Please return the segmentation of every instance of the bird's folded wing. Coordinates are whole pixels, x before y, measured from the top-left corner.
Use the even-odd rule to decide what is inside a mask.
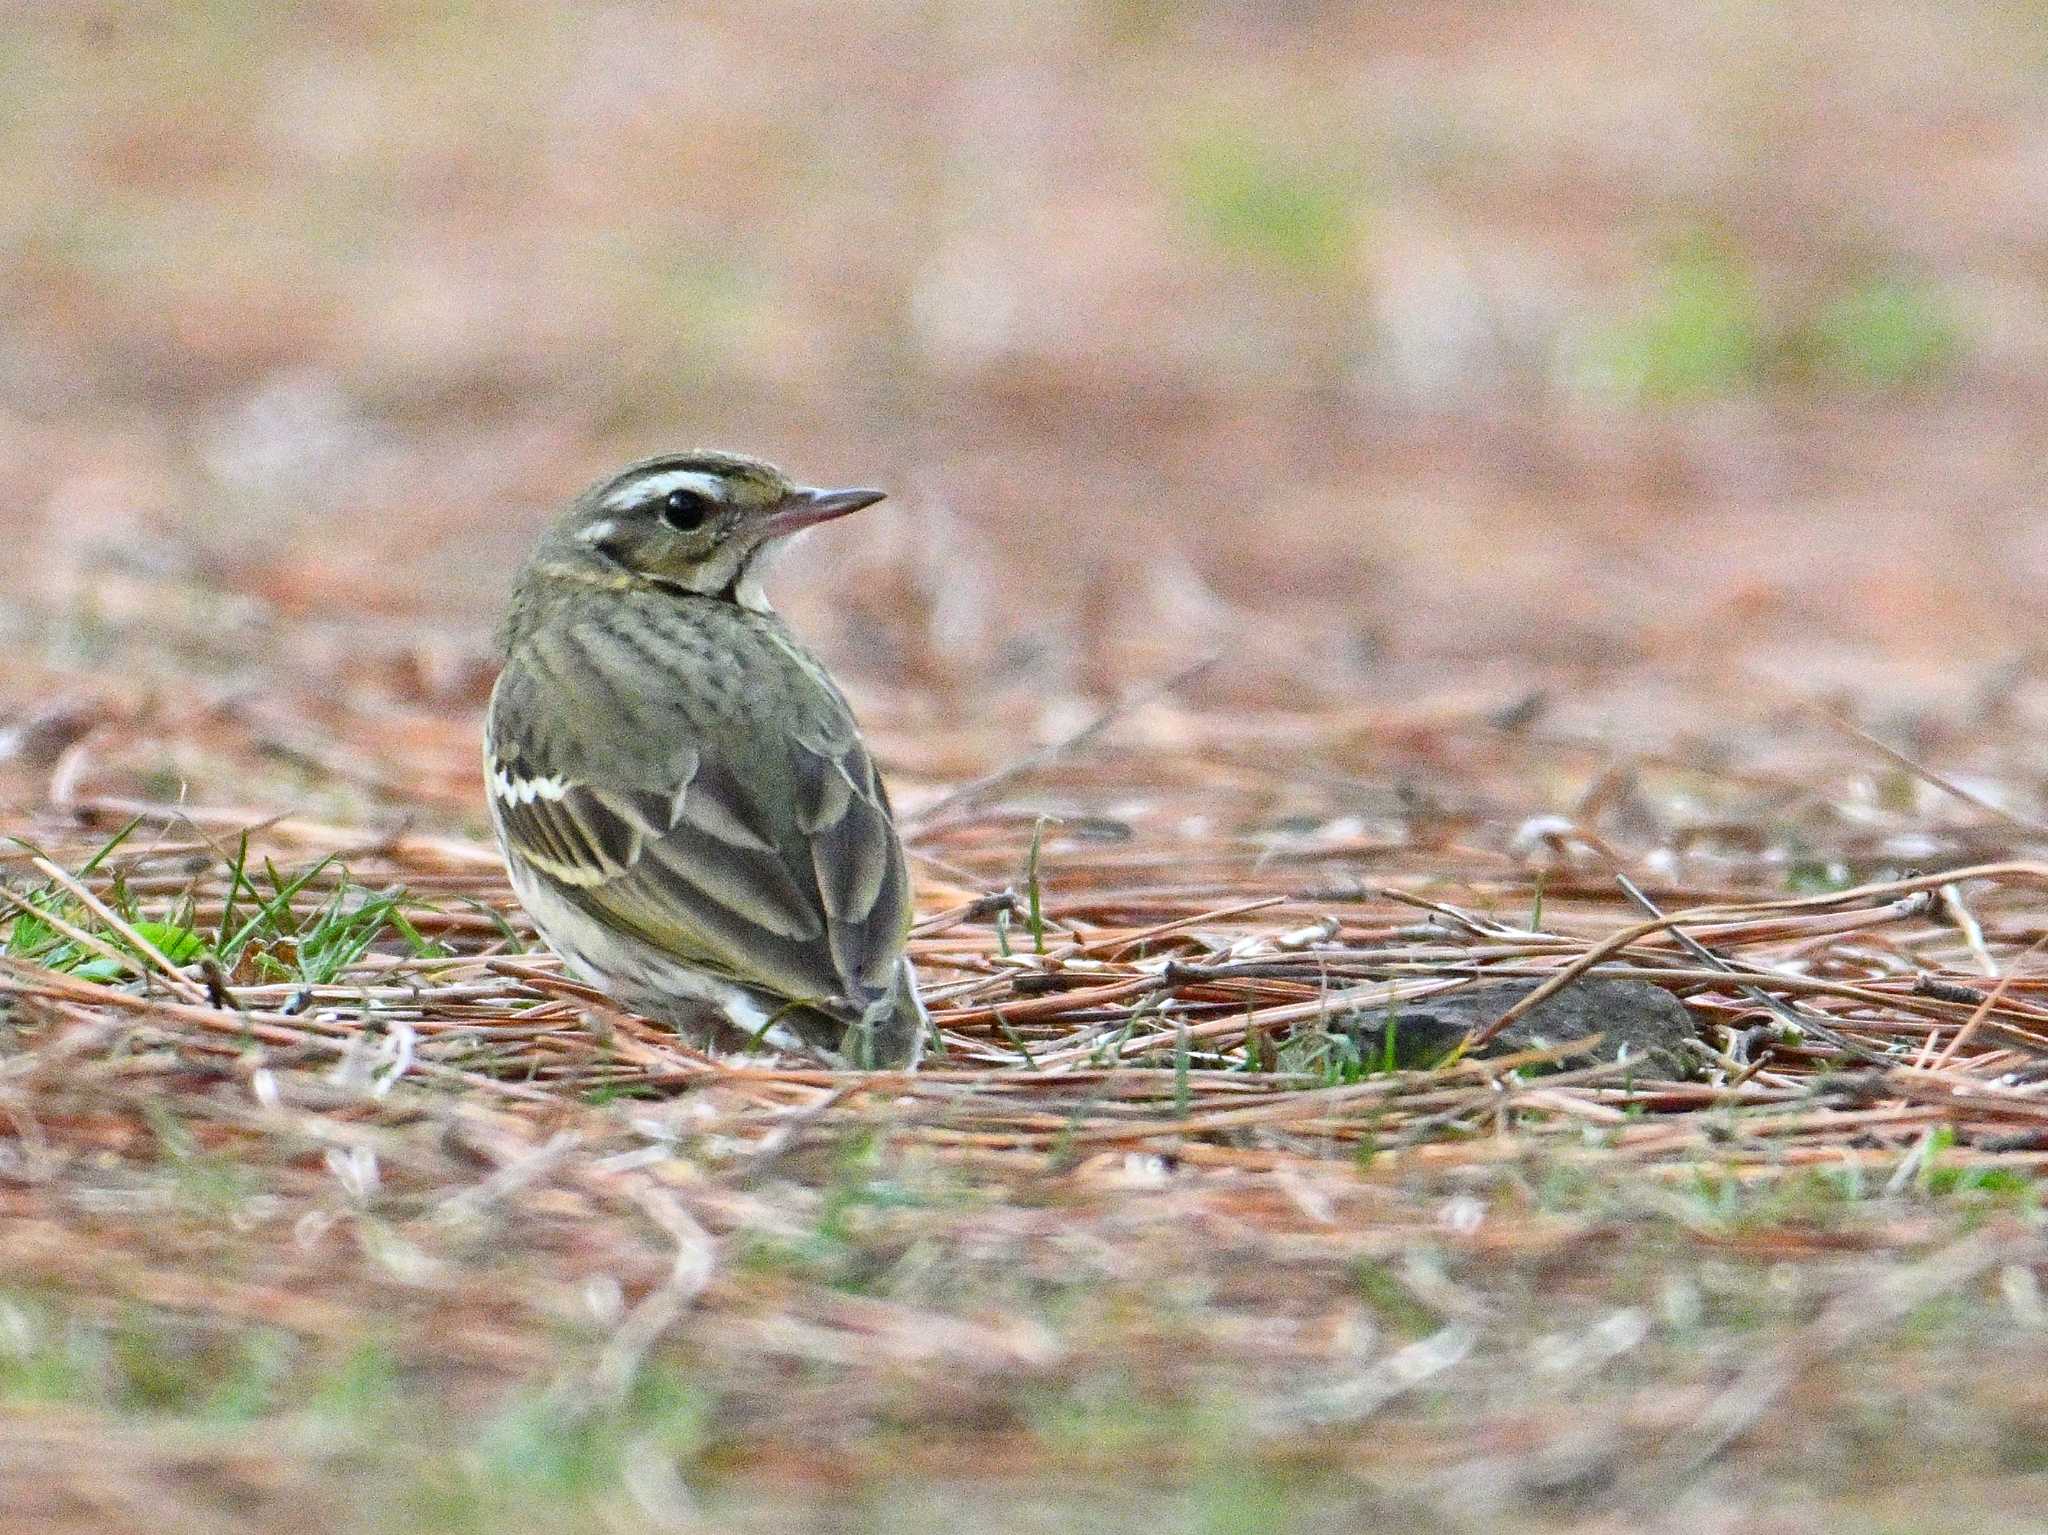
[[[508,844],[584,911],[690,964],[794,1001],[842,999],[856,1007],[888,988],[910,914],[907,870],[872,761],[851,727],[842,740],[788,738],[787,776],[775,774],[777,792],[794,791],[793,813],[765,814],[753,788],[701,743],[673,745],[655,782],[635,783],[540,731],[507,729],[494,706],[488,766],[494,810]]]

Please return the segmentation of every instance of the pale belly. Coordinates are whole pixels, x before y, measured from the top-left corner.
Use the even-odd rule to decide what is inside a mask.
[[[754,995],[719,977],[693,969],[626,934],[606,928],[560,896],[548,884],[514,865],[510,871],[514,890],[543,940],[580,978],[600,987],[626,1007],[657,1019],[704,1043],[714,1043],[719,1018],[740,1034],[777,1049],[815,1054],[815,1046],[783,1023],[770,1023],[770,1014]]]

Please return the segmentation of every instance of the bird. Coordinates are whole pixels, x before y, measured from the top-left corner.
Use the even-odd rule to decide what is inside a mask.
[[[858,1069],[914,1069],[933,1030],[904,950],[913,907],[906,858],[885,787],[844,694],[766,600],[762,571],[790,536],[882,501],[883,490],[804,487],[760,458],[702,450],[644,458],[591,485],[545,530],[516,578],[499,640],[503,663],[487,708],[484,760],[489,808],[515,893],[542,938],[570,968],[620,1003],[709,1048],[769,1048]]]

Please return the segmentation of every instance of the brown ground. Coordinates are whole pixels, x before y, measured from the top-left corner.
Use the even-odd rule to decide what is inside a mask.
[[[1145,0],[700,7],[260,7],[210,0],[139,21],[127,6],[52,3],[0,16],[0,523],[22,572],[0,612],[0,824],[5,888],[84,936],[0,914],[0,1499],[13,1529],[1308,1530],[2048,1530],[2048,1255],[2037,1172],[2048,1152],[2047,782],[2039,468],[2048,401],[2048,30],[2022,5],[1153,5]],[[708,1060],[565,984],[513,909],[483,823],[475,738],[504,582],[549,506],[618,460],[693,440],[759,450],[813,479],[886,483],[891,503],[793,557],[776,593],[857,696],[920,856],[917,953],[951,1053],[911,1081]],[[1692,1080],[1570,1058],[1389,1072],[1346,1051],[1344,1006],[1565,966],[1598,956],[1683,998],[1701,1047]],[[1711,954],[1642,924],[1619,874]]]

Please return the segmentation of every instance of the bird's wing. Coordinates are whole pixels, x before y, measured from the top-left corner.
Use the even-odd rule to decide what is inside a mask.
[[[513,653],[493,695],[486,754],[494,814],[507,844],[586,913],[694,966],[783,998],[816,1003],[838,998],[857,1008],[889,988],[911,912],[905,858],[873,763],[837,693],[827,696],[821,716],[776,733],[770,762],[754,762],[745,778],[720,753],[715,734],[692,729],[687,712],[647,699],[608,723],[606,746],[580,739],[547,701],[565,685],[601,699],[605,689],[595,676],[577,676],[589,659],[572,638],[544,649]]]

